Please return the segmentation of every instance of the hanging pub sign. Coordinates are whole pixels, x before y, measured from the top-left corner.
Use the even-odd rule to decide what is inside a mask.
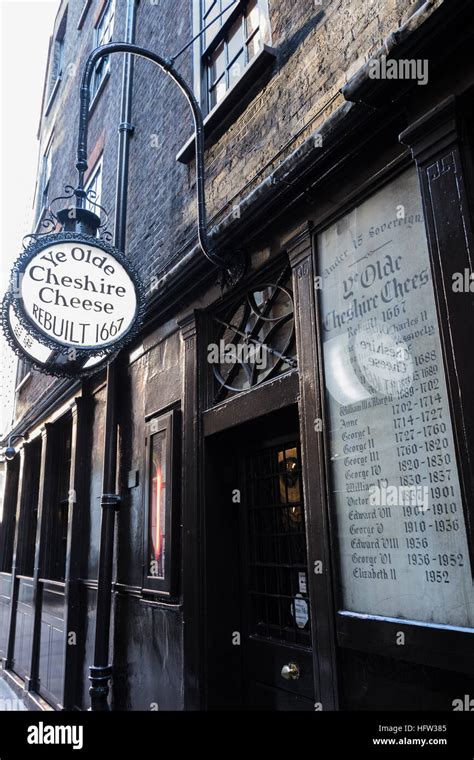
[[[136,335],[142,321],[145,301],[143,287],[131,263],[120,251],[101,239],[80,233],[58,232],[33,241],[20,256],[12,269],[10,289],[4,300],[2,318],[3,326],[7,339],[14,350],[43,371],[61,375],[80,375],[99,368]]]
[[[69,377],[86,376],[94,373],[103,368],[117,352],[109,349],[104,356],[95,356],[87,357],[78,353],[74,358],[69,354],[53,350],[41,343],[23,327],[18,318],[13,307],[14,293],[9,289],[3,300],[1,317],[3,331],[7,341],[14,352],[21,358],[28,361],[33,368],[41,372],[62,377]]]

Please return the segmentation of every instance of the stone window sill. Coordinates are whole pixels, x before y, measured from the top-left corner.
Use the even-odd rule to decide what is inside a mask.
[[[248,65],[240,78],[228,91],[224,97],[212,110],[204,120],[204,132],[206,143],[211,144],[218,132],[218,128],[223,128],[223,124],[232,111],[236,115],[238,106],[242,103],[242,110],[245,106],[244,96],[267,68],[275,61],[276,53],[275,48],[265,45]],[[195,139],[193,134],[185,144],[176,157],[179,162],[186,164],[194,158],[195,152]]]

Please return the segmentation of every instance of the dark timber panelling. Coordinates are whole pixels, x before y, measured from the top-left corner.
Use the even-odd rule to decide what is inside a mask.
[[[33,637],[33,623],[34,619],[33,610],[33,583],[32,579],[20,578],[18,581],[18,594],[16,610],[16,627],[14,651],[14,670],[20,677],[24,678],[30,674],[30,662]]]
[[[48,701],[52,701],[55,706],[62,706],[64,682],[64,598],[64,584],[53,584],[44,581],[42,595],[41,621],[39,654],[39,691]]]
[[[11,586],[11,575],[7,573],[1,573],[0,576],[0,656],[5,657],[8,639],[8,626]]]

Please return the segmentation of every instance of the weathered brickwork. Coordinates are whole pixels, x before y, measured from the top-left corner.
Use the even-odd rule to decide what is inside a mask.
[[[285,158],[344,101],[339,89],[384,41],[421,4],[412,0],[301,0],[268,0],[271,37],[269,44],[277,51],[273,68],[263,74],[252,90],[256,94],[217,140],[208,144],[206,158],[209,217],[217,222]],[[131,143],[127,235],[127,252],[137,264],[147,288],[170,261],[177,261],[195,242],[195,214],[194,160],[183,166],[175,157],[192,133],[192,119],[184,97],[166,75],[148,61],[136,59],[133,98],[133,123],[135,130]],[[53,132],[52,172],[49,199],[62,194],[65,183],[75,184],[75,156],[78,124],[80,79],[86,58],[94,45],[94,25],[103,2],[93,1],[80,31],[77,27],[84,5],[83,0],[61,0],[54,37],[66,8],[68,13],[63,56],[63,77],[48,114],[41,119],[39,132],[41,157]],[[122,64],[122,55],[111,56],[110,75],[90,114],[89,149],[91,154],[104,141],[102,201],[113,223]],[[166,56],[178,51],[192,35],[192,0],[143,0],[138,4],[136,42]],[[55,381],[35,373],[33,381],[26,384],[18,397],[17,417],[21,416]],[[126,0],[117,0],[113,40],[124,39]],[[193,82],[193,62],[191,49],[177,61],[178,70],[187,81]]]

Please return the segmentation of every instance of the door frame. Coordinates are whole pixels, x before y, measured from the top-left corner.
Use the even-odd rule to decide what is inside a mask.
[[[284,416],[284,410],[280,409],[271,414],[271,431],[263,430],[252,441],[247,450],[238,453],[238,470],[240,486],[247,495],[241,508],[239,518],[240,566],[243,582],[240,602],[242,609],[242,635],[245,640],[242,657],[243,661],[244,691],[253,686],[271,692],[277,697],[278,693],[285,693],[289,702],[295,699],[306,710],[312,709],[316,690],[314,658],[319,671],[319,665],[314,655],[314,643],[311,626],[314,618],[312,614],[311,600],[308,590],[309,567],[307,554],[308,540],[306,525],[307,510],[304,501],[300,427],[298,407],[296,403],[287,408],[290,414]],[[253,629],[250,596],[250,569],[251,545],[253,541],[249,537],[250,526],[249,521],[253,495],[248,491],[249,481],[248,461],[257,453],[287,449],[294,443],[297,447],[301,471],[299,478],[301,490],[300,496],[303,503],[305,556],[306,592],[305,600],[309,606],[310,618],[310,630],[307,642],[295,642],[272,636],[267,640]],[[281,668],[289,659],[294,662],[303,663],[301,674],[302,678],[291,684],[285,684],[281,677]],[[272,682],[255,677],[249,663],[255,663],[259,668],[261,664],[260,656],[266,663],[267,676],[270,663],[277,679]],[[270,660],[266,656],[269,651],[273,654]],[[279,665],[275,668],[279,657],[283,657]],[[243,709],[253,709],[246,704]],[[313,665],[308,667],[306,659]],[[261,653],[256,656],[255,649]]]
[[[294,429],[281,437],[282,441],[293,433],[299,440],[300,452],[302,448],[301,437],[298,372],[293,371],[283,376],[256,389],[252,400],[235,397],[232,401],[232,425],[228,425],[227,415],[221,418],[219,409],[208,410],[204,430],[205,473],[214,472],[212,464],[214,455],[209,455],[209,445],[216,436],[230,434],[234,431],[239,435],[245,436],[248,424],[270,415],[278,426],[278,415],[286,410],[294,409]],[[211,629],[213,617],[215,613],[215,597],[208,596],[207,572],[211,572],[209,555],[211,542],[216,540],[216,530],[211,523],[216,501],[211,500],[212,485],[210,481],[204,483],[205,497],[203,545],[207,547],[203,555],[203,573],[204,583],[201,596],[204,600],[203,605],[203,696],[206,710],[209,703],[209,685],[211,681],[211,668],[206,664],[207,652],[212,650],[209,643],[212,637]],[[314,599],[311,594],[311,583],[308,550],[309,543],[307,525],[308,511],[305,503],[305,538],[307,561],[308,601],[311,617],[311,638],[307,648],[311,648],[312,676],[314,686],[313,701],[319,693],[319,666],[317,653],[314,649],[315,637],[312,628],[316,616],[313,609]],[[242,522],[238,519],[238,549],[230,551],[228,555],[235,558],[242,551]],[[240,608],[241,626],[248,616],[247,602],[240,597],[239,602]],[[266,438],[278,440],[278,435],[263,432],[258,441],[264,445]],[[301,478],[303,486],[303,502],[305,497],[305,490],[302,471]],[[285,642],[274,642],[278,645],[285,646]],[[242,411],[242,416],[236,416],[237,411]],[[246,627],[239,629],[242,636]],[[235,406],[239,400],[245,403]],[[239,574],[242,568],[240,563],[238,568]],[[236,488],[238,483],[236,469]],[[242,709],[248,709],[243,704]],[[238,471],[242,472],[239,464]],[[242,654],[242,667],[244,661]],[[243,591],[241,587],[239,594]]]
[[[312,223],[306,222],[287,237],[282,246],[282,257],[287,256],[291,265],[298,368],[208,409],[207,345],[210,334],[208,313],[197,309],[180,323],[184,345],[183,454],[184,489],[183,501],[183,594],[185,611],[184,654],[185,710],[207,709],[206,629],[207,601],[203,592],[206,566],[206,498],[204,477],[199,474],[205,472],[205,439],[211,435],[293,404],[297,404],[302,458],[302,475],[305,510],[308,574],[308,593],[311,615],[315,710],[334,710],[338,707],[337,692],[334,610],[329,541],[328,516],[326,511],[324,457],[322,434],[316,429],[315,420],[322,417],[321,409],[318,368],[320,362],[313,277]],[[317,573],[311,571],[320,561],[322,571]]]

